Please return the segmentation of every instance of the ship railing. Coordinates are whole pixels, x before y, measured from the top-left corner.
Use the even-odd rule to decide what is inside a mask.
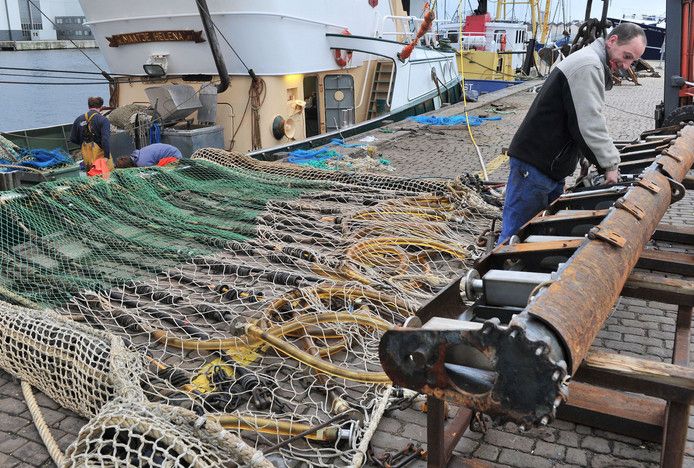
[[[415,39],[420,26],[424,21],[423,19],[415,16],[403,16],[385,15],[382,20],[378,36],[382,38],[394,40],[400,42],[411,41]],[[425,34],[423,38],[425,45],[429,46],[433,45],[434,40],[436,33],[432,31]]]
[[[441,37],[451,38],[451,45],[457,49],[462,44],[462,50],[482,50],[494,52],[499,52],[501,49],[502,38],[504,32],[471,33],[463,34],[461,40],[458,40],[457,35],[457,31],[449,31]],[[450,33],[455,33],[455,37],[450,37]]]

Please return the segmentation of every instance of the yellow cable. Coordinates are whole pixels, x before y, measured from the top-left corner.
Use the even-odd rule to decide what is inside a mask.
[[[459,0],[458,9],[459,15],[459,32],[458,36],[459,40],[459,49],[461,81],[463,95],[464,111],[466,118],[466,124],[470,138],[476,150],[477,151],[485,181],[489,180],[485,164],[478,146],[474,138],[469,121],[469,117],[467,107],[467,100],[466,95],[463,59],[462,32],[462,15],[460,14],[462,2],[462,0]]]

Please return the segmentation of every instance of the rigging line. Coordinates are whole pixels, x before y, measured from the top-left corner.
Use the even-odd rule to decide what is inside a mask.
[[[112,81],[112,79],[108,73],[104,70],[90,57],[71,39],[68,39],[75,47],[79,51],[98,69],[100,70],[102,75],[110,81]],[[36,8],[41,14],[44,17],[58,30],[56,23],[52,20],[42,11],[40,7],[35,4],[33,0],[27,0],[30,4]]]
[[[246,64],[230,43],[230,42],[212,18],[212,14],[210,11],[209,17],[215,30],[218,32],[239,60],[248,73],[250,69]],[[202,8],[200,0],[196,0],[196,4]]]
[[[86,77],[81,77],[59,76],[37,75],[24,74],[20,73],[6,73],[0,72],[0,76],[11,76],[29,78],[34,78],[57,79],[68,79],[85,81],[92,82],[106,82],[102,79],[98,79]]]
[[[50,82],[14,81],[0,81],[0,84],[20,84],[43,85],[66,85],[64,86],[73,85],[81,85],[85,86],[94,85],[98,85],[102,86],[108,84],[108,81],[103,80],[105,81],[97,82]]]
[[[28,71],[39,72],[60,73],[81,74],[96,75],[103,76],[102,73],[97,72],[93,72],[70,70],[46,69],[35,68],[13,67],[6,67],[0,66],[0,70],[7,70]],[[115,76],[119,76],[116,73]]]
[[[614,106],[607,104],[605,104],[605,106],[625,113],[637,116],[648,119],[648,120],[652,120],[655,118],[652,116],[648,116],[641,114],[625,110],[619,107]]]

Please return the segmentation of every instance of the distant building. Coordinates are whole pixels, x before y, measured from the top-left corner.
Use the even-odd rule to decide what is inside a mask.
[[[54,20],[56,24],[55,27],[58,40],[68,40],[66,39],[76,40],[93,39],[91,31],[89,27],[84,25],[85,20],[85,16],[56,16]]]
[[[93,39],[90,29],[84,25],[85,18],[78,0],[17,0],[0,0],[0,40],[8,40],[21,41],[67,39],[75,40],[88,39]]]

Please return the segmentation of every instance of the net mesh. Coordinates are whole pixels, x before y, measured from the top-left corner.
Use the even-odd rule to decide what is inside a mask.
[[[64,180],[4,194],[0,199],[0,295],[4,300],[33,307],[53,307],[69,325],[65,334],[53,330],[55,314],[21,309],[36,324],[6,341],[22,352],[8,353],[0,365],[21,378],[35,374],[30,382],[67,408],[92,418],[68,452],[69,463],[83,465],[100,458],[114,464],[164,460],[172,466],[220,466],[233,463],[264,462],[258,451],[276,466],[350,466],[379,399],[389,382],[379,365],[378,344],[383,331],[402,322],[471,264],[481,252],[475,240],[500,213],[462,182],[401,178],[388,175],[326,171],[286,164],[267,163],[224,151],[206,149],[174,167],[118,170],[106,181],[95,178]],[[248,444],[246,451],[227,458],[231,432]],[[285,444],[287,439],[323,422],[327,426]],[[56,367],[50,349],[68,349],[59,355],[66,363]],[[114,355],[128,357],[118,360],[121,378],[113,380]],[[21,308],[4,304],[1,309],[10,317]],[[112,382],[123,382],[126,396]],[[199,453],[182,448],[199,445]]]

